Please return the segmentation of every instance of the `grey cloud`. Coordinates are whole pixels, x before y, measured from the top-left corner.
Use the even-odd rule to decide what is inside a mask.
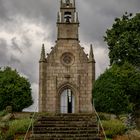
[[[28,37],[28,36],[23,35],[22,37],[21,35],[22,44],[18,44],[18,41],[16,37],[14,37],[11,39],[12,45],[11,46],[14,50],[19,52],[22,53],[23,53],[22,47],[23,48],[25,49],[26,47],[26,49],[31,48],[32,44],[29,38]]]
[[[20,65],[21,61],[13,55],[11,55],[10,58],[9,63],[8,61],[9,64],[14,66],[15,64],[15,68],[19,63]]]
[[[81,37],[83,41],[91,42],[95,41],[99,41],[103,47],[106,47],[104,42],[103,39],[104,34],[105,36],[105,31],[112,26],[113,23],[115,18],[118,17],[122,16],[124,13],[126,11],[134,13],[139,12],[140,6],[140,1],[136,0],[104,0],[106,1],[98,0],[87,0],[89,1],[79,0],[82,2],[77,2],[80,18],[81,26],[80,30],[81,34]]]
[[[111,27],[112,23],[114,22],[114,18],[117,17],[122,16],[122,14],[126,11],[131,12],[135,12],[133,13],[139,12],[140,6],[140,1],[138,0],[108,0],[104,1],[100,0],[78,0],[76,1],[77,7],[78,12],[79,10],[80,27],[80,40],[83,42],[90,42],[88,43],[95,42],[99,42],[99,46],[97,47],[107,47],[103,40],[103,37],[107,28]],[[49,25],[50,27],[51,32],[49,36],[49,38],[43,37],[44,41],[48,39],[54,42],[56,38],[56,26],[56,19],[57,13],[59,10],[59,0],[5,0],[0,0],[0,16],[1,20],[5,17],[7,17],[7,19],[11,19],[15,17],[17,15],[25,18],[30,19],[31,22],[40,23],[39,26],[43,26],[45,31],[45,26]],[[23,46],[26,47],[31,47],[32,43],[31,42],[26,35],[23,35]],[[12,38],[12,47],[20,52],[22,52],[21,48],[17,45],[16,38]],[[12,28],[12,24],[15,26],[15,22],[11,23],[8,28]]]
[[[41,20],[44,21],[50,21],[55,20],[55,15],[54,10],[58,9],[57,8],[57,0],[50,1],[50,0],[46,1],[48,0],[38,0],[40,1],[36,0],[9,0],[5,1],[5,6],[6,4],[9,15],[17,15],[15,14],[23,15],[28,18],[35,19],[39,21]],[[54,12],[54,16],[53,14]]]
[[[3,19],[7,18],[7,15],[6,8],[5,8],[3,0],[0,0],[0,21],[5,20]]]
[[[11,39],[12,44],[11,47],[15,50],[21,53],[22,53],[22,51],[18,45],[16,41],[16,37],[15,37]]]
[[[15,68],[20,64],[20,60],[12,54],[9,53],[8,47],[9,47],[6,41],[7,40],[1,39],[0,40],[0,67],[10,66],[14,68]]]
[[[20,56],[20,55],[18,56],[14,55],[18,52],[17,51],[21,53],[22,52],[23,52],[18,45],[16,41],[16,38],[15,37],[11,39],[12,45],[9,45],[6,40],[1,38],[0,41],[0,67],[9,66],[10,66],[15,69],[16,69],[21,73],[26,74],[29,79],[31,83],[36,83],[38,81],[38,77],[37,72],[38,74],[38,69],[37,64],[38,66],[38,60],[34,59],[33,59],[34,54],[29,55],[31,56],[25,56],[28,57],[28,63],[26,59],[26,61],[23,60],[25,59]],[[29,37],[24,37],[23,40],[24,43],[20,45],[24,45],[24,52],[27,48],[28,50],[32,45],[28,38]],[[12,47],[12,52],[9,51],[9,47]],[[24,54],[21,55],[24,57]]]
[[[7,62],[7,51],[8,51],[7,47],[7,43],[4,39],[0,39],[0,64],[1,66]]]
[[[22,36],[23,40],[23,44],[26,48],[30,48],[32,45],[31,41],[30,40],[27,36],[23,35],[25,36]]]
[[[113,22],[115,17],[117,17],[122,16],[122,15],[125,11],[132,12],[138,12],[140,8],[140,1],[138,0],[108,0],[104,1],[100,0],[85,0],[78,0],[76,1],[77,5],[77,9],[79,12],[79,16],[81,25],[80,32],[81,36],[81,40],[89,42],[100,41],[102,45],[103,46],[104,46],[103,39],[103,35],[105,35],[105,32],[107,28],[111,26]],[[3,2],[6,8],[7,12],[9,16],[13,16],[18,14],[33,21],[34,22],[39,22],[43,24],[44,26],[44,31],[46,25],[49,24],[51,32],[49,40],[53,41],[56,37],[56,26],[56,19],[57,13],[59,10],[59,0],[9,0],[5,1],[3,0]]]
[[[12,54],[9,53],[9,47],[8,49],[9,45],[8,46],[7,41],[3,39],[0,39],[0,67],[11,66],[14,68],[15,68],[20,64],[20,60]]]
[[[26,63],[20,62],[19,66],[17,63],[16,65],[12,64],[12,67],[14,67],[21,73],[25,74],[27,76],[31,83],[37,83],[38,79],[38,73],[37,75],[38,71],[37,63],[38,65],[37,61],[35,65],[33,62]]]

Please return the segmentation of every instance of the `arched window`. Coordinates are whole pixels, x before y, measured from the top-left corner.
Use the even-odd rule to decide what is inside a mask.
[[[66,89],[61,93],[60,98],[60,109],[61,113],[74,113],[74,103],[75,105],[74,101],[74,99],[75,101],[74,96],[71,89]]]

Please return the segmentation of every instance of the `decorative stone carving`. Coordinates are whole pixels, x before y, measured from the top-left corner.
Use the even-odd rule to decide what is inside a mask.
[[[72,65],[74,62],[74,57],[72,53],[66,52],[67,53],[63,53],[61,57],[61,61],[63,65],[68,66]]]

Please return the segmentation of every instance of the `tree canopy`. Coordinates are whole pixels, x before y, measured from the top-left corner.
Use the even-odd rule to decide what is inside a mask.
[[[21,111],[25,108],[29,107],[33,102],[31,94],[31,86],[28,80],[25,78],[21,76],[20,76],[16,70],[13,70],[9,67],[4,68],[6,69],[0,69],[0,110],[4,110],[6,107],[7,106],[12,106],[14,112],[15,111]]]
[[[109,47],[109,52],[110,64],[122,64],[126,61],[140,68],[140,13],[138,13],[134,16],[131,14],[127,14],[127,13],[120,18],[116,18],[114,23],[111,29],[108,29],[106,32],[105,40],[107,43]]]
[[[140,71],[127,62],[120,66],[114,64],[111,68],[108,69],[101,75],[99,77],[96,81],[94,85],[93,95],[94,99],[95,106],[98,111],[100,111],[117,114],[126,113],[127,113],[136,109],[136,108],[140,108]]]

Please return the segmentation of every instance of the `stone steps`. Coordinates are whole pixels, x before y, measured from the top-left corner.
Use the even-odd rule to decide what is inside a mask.
[[[30,140],[101,140],[98,135],[97,122],[96,118],[94,114],[56,114],[58,115],[48,116],[39,116],[37,121],[35,123],[33,129],[33,133],[31,137],[30,136]]]
[[[55,135],[56,134],[84,134],[82,133],[86,134],[89,133],[87,134],[91,134],[95,133],[93,134],[97,133],[97,130],[55,130]],[[50,134],[54,133],[52,130],[48,130],[38,129],[33,131],[35,132],[33,133],[38,134]]]
[[[38,119],[38,121],[89,121],[90,119],[96,121],[96,117],[85,116],[81,117],[83,116],[76,116],[78,117],[71,115],[69,116],[59,116],[61,117],[57,116],[51,116],[53,117],[49,116],[43,117],[40,116]]]
[[[60,118],[56,117],[52,117],[54,118],[49,117],[45,117],[41,119],[40,117],[38,120],[38,122],[44,122],[42,121],[47,122],[45,121],[53,122],[57,122],[58,121],[62,122],[66,121],[64,122],[73,121],[90,121],[90,119],[88,118],[83,117],[85,118],[76,118],[72,117],[74,118],[70,117],[72,118],[64,117],[65,118],[61,117]],[[95,117],[94,119],[91,119],[92,121],[96,121]]]
[[[96,124],[90,124],[76,123],[75,124],[73,123],[69,124],[39,124],[38,126],[38,124],[34,126],[37,127],[96,127]]]
[[[97,129],[97,127],[92,128],[94,127],[34,127],[33,130],[36,131],[40,130],[41,131],[56,131],[54,132],[59,131],[72,131],[70,130],[75,131],[88,131],[86,130],[91,131],[91,130],[96,131]]]
[[[57,124],[61,124],[61,125],[67,125],[67,124],[76,124],[79,125],[82,122],[82,124],[87,124],[88,125],[88,124],[91,124],[91,121],[80,121],[78,120],[78,121],[42,121],[42,122],[38,122],[36,123],[36,127],[37,125],[41,125],[41,124],[48,124],[48,125],[53,124],[53,125],[56,124],[57,125]],[[95,124],[97,121],[94,122]],[[93,122],[93,121],[92,121]]]
[[[56,137],[58,138],[54,137],[53,138],[44,136],[44,137],[39,135],[35,137],[33,137],[29,140],[102,140],[98,137],[75,137],[75,138],[73,137],[69,138],[71,137],[67,138],[60,138]]]
[[[100,138],[95,136],[90,136],[92,137],[87,136],[83,137],[72,137],[74,136],[68,137],[48,137],[44,135],[45,136],[40,135],[36,135],[36,136],[31,138],[30,140],[100,140]]]

